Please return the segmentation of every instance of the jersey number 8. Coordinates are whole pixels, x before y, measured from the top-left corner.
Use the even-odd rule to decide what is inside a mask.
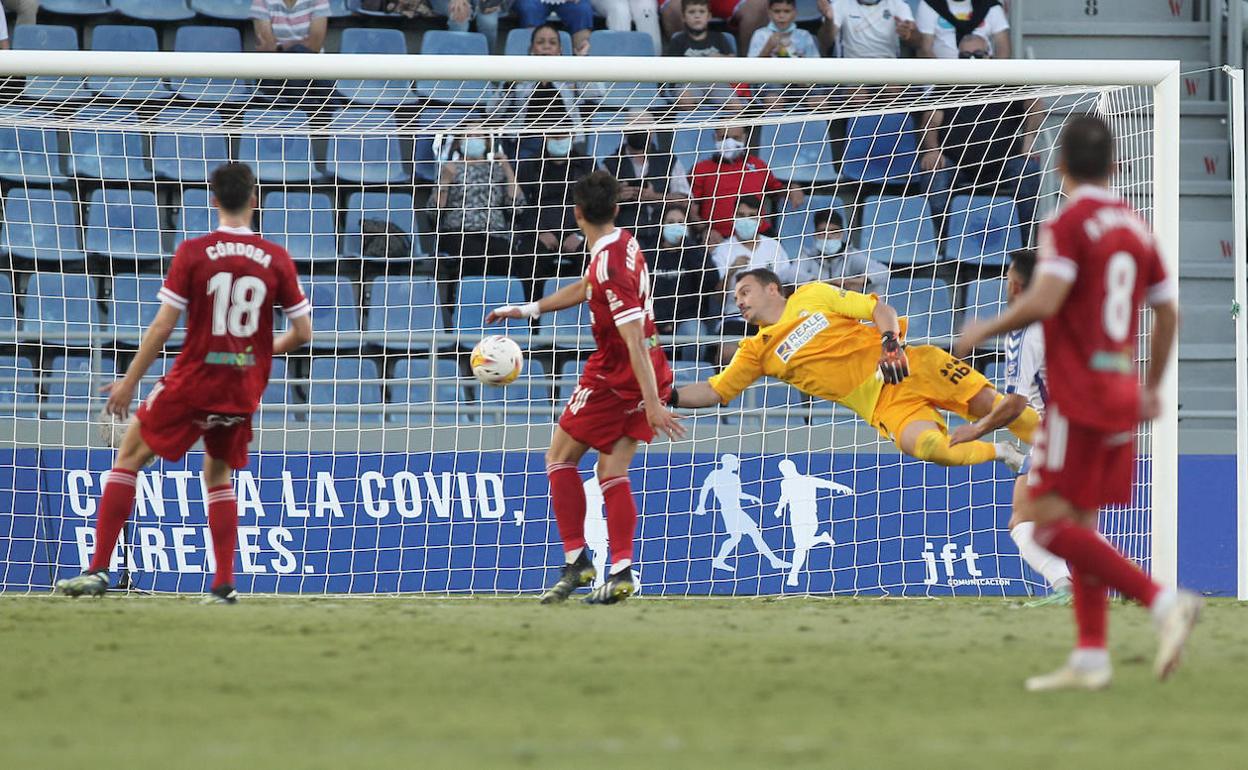
[[[259,309],[265,298],[266,286],[260,278],[253,276],[242,276],[235,280],[232,273],[222,271],[212,276],[207,285],[207,293],[213,297],[213,336],[224,336],[228,332],[231,336],[242,338],[250,337],[258,329],[260,317]]]
[[[1105,281],[1105,290],[1106,294],[1103,307],[1103,322],[1106,333],[1115,342],[1120,343],[1125,340],[1129,332],[1133,309],[1133,300],[1137,268],[1134,258],[1128,252],[1120,251],[1113,254],[1107,263]]]

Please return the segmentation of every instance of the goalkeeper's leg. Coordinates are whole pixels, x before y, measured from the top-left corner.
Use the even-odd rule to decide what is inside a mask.
[[[1000,460],[1017,473],[1026,457],[1015,447],[1007,443],[994,443],[983,441],[971,441],[951,446],[949,436],[942,424],[933,419],[916,419],[908,423],[895,437],[895,442],[902,451],[917,459],[944,466],[958,466],[971,465]]]
[[[986,386],[977,393],[967,404],[965,410],[959,409],[954,411],[969,421],[974,421],[990,413],[996,405],[1004,396],[990,386]],[[1006,427],[1013,435],[1025,443],[1030,444],[1034,443],[1034,433],[1040,422],[1040,415],[1030,406],[1025,408],[1024,412]]]

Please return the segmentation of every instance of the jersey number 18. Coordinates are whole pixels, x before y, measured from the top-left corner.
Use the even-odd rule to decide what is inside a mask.
[[[230,272],[219,272],[211,277],[207,285],[207,293],[213,297],[213,335],[220,336],[227,334],[241,338],[250,337],[258,329],[260,318],[260,308],[267,292],[265,284],[260,278],[253,276],[242,276],[236,279]]]

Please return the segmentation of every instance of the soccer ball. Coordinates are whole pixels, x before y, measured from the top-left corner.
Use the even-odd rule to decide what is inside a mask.
[[[482,339],[474,348],[471,355],[471,368],[476,379],[486,385],[505,385],[515,381],[522,371],[524,362],[524,357],[520,347],[515,341],[505,336],[493,335]]]

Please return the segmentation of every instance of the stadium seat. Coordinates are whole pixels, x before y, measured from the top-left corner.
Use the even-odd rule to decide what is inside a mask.
[[[260,183],[298,184],[317,181],[323,176],[314,153],[311,137],[304,133],[298,133],[298,129],[307,125],[307,115],[299,111],[269,110],[246,110],[242,118],[248,131],[239,138],[238,160],[252,166]]]
[[[388,348],[403,350],[429,350],[433,344],[429,338],[446,332],[436,286],[432,280],[392,276],[376,277],[371,284],[366,331],[370,333],[370,341],[377,342]]]
[[[98,391],[98,387],[115,376],[111,364],[111,359],[103,358],[100,367],[94,366],[91,357],[87,355],[58,356],[53,358],[43,381],[44,398],[41,414],[44,419],[84,419],[93,414],[104,402]]]
[[[671,363],[675,383],[688,384],[703,381],[716,373],[715,369],[708,364],[694,361],[679,360]]]
[[[541,318],[540,335],[557,335],[563,338],[554,343],[559,347],[584,349],[593,347],[590,313],[587,303],[580,303],[572,307],[545,314]],[[545,283],[541,296],[549,296],[563,287],[581,279],[575,278],[549,279]]]
[[[161,304],[157,294],[163,284],[163,278],[158,275],[142,275],[129,274],[114,276],[112,283],[112,294],[109,317],[117,339],[132,344],[137,344],[143,331],[147,329],[156,316]]]
[[[283,192],[274,191],[265,194],[260,213],[260,230],[266,238],[284,247],[295,261],[337,260],[336,210],[332,199],[324,193]]]
[[[528,336],[528,323],[522,319],[509,319],[502,323],[485,326],[484,319],[489,311],[499,306],[511,304],[518,305],[525,301],[519,280],[503,277],[468,277],[459,280],[457,303],[453,312],[452,328],[461,335],[461,340],[470,348],[479,337],[491,334],[505,334],[509,336]]]
[[[22,331],[38,335],[38,341],[47,344],[64,344],[67,340],[83,344],[90,341],[100,320],[93,280],[88,275],[39,272],[32,274],[26,287],[21,326]]]
[[[758,385],[750,388],[748,392],[752,394],[752,399],[745,402],[749,406],[758,409],[765,422],[793,426],[806,424],[810,403],[809,397],[787,383],[767,378]]]
[[[776,236],[789,255],[794,258],[800,257],[804,246],[812,240],[815,214],[830,208],[840,212],[847,235],[851,224],[850,215],[843,202],[839,197],[826,195],[808,195],[802,206],[792,206],[788,204],[773,216],[773,220],[778,222]]]
[[[412,80],[338,80],[335,87],[339,95],[354,103],[394,106],[415,102],[417,98],[412,89]],[[364,28],[349,28],[342,31],[340,53],[360,53],[406,55],[408,52],[404,33],[398,29]]]
[[[899,315],[908,317],[907,341],[916,344],[930,338],[949,338],[953,333],[953,306],[951,293],[947,284],[941,279],[916,279],[890,278],[886,294],[887,302],[894,307]]]
[[[963,308],[963,322],[970,318],[991,318],[1004,311],[1008,300],[1007,282],[1003,279],[982,279],[968,283],[966,287],[966,299]]]
[[[422,80],[417,83],[416,90],[419,95],[431,101],[446,104],[473,106],[483,106],[490,96],[490,85],[485,81],[432,80]],[[490,53],[487,40],[483,34],[474,32],[456,32],[440,30],[430,30],[424,34],[420,51],[421,55],[486,55]]]
[[[249,82],[229,79],[209,78],[170,79],[170,85],[179,97],[193,101],[220,102],[236,102],[245,101],[251,96],[253,89]],[[229,53],[242,51],[242,38],[238,29],[227,26],[184,26],[176,29],[174,51]]]
[[[412,197],[409,193],[354,192],[348,197],[342,241],[341,254],[350,257],[363,257],[363,220],[376,220],[389,222],[410,236],[411,250],[408,259],[423,255],[420,240],[415,208]]]
[[[9,334],[15,331],[17,327],[16,302],[12,281],[7,273],[0,273],[0,334]]]
[[[0,355],[0,415],[7,417],[21,417],[32,418],[38,415],[32,406],[38,402],[38,390],[37,375],[32,363],[25,356]],[[25,410],[18,410],[19,405],[33,405]]]
[[[155,195],[151,190],[97,189],[92,192],[87,208],[85,236],[85,250],[90,254],[124,260],[154,260],[163,257],[160,227],[160,218]]]
[[[14,50],[79,50],[78,34],[73,27],[35,24],[13,27],[11,45]],[[88,93],[84,88],[84,81],[82,77],[35,76],[26,78],[22,91],[23,97],[54,103],[88,97]]]
[[[410,171],[402,156],[399,142],[394,133],[394,125],[388,114],[372,110],[347,109],[340,112],[331,120],[326,163],[327,170],[339,180],[364,184],[396,184],[411,180]]]
[[[821,120],[807,120],[794,123],[767,124],[762,127],[760,137],[760,156],[778,178],[787,182],[800,183],[829,184],[836,181],[837,175],[833,161],[831,144],[828,139],[828,122]]]
[[[19,120],[38,126],[41,120],[40,114],[27,110],[4,109],[0,109],[0,179],[25,184],[55,185],[66,181],[62,163],[61,134],[55,130],[32,127],[12,127]]]
[[[504,55],[528,55],[530,47],[533,30],[525,28],[517,28],[509,31],[504,43]],[[572,55],[572,45],[570,33],[560,29],[559,33],[562,55]]]
[[[381,423],[381,412],[363,412],[357,409],[360,405],[374,405],[383,403],[379,371],[376,362],[370,359],[350,357],[335,357],[331,358],[314,358],[311,365],[308,404],[313,405],[333,405],[338,407],[332,411],[309,411],[309,422],[329,422],[353,420],[363,423]]]
[[[146,163],[147,151],[144,135],[134,131],[79,128],[69,131],[69,168],[71,176],[112,181],[147,181],[154,178]],[[74,116],[75,123],[79,125],[98,123],[126,124],[136,122],[137,116],[131,111],[121,108],[85,107]]]
[[[91,30],[91,51],[118,51],[151,52],[160,50],[156,32],[152,27],[128,25],[98,25]],[[148,101],[169,99],[174,95],[162,80],[155,78],[111,77],[93,76],[87,79],[87,89],[110,98]]]
[[[570,399],[579,381],[585,363],[583,359],[576,358],[565,360],[560,367],[559,376],[562,383],[555,388],[554,397],[556,401],[566,401]]]
[[[950,259],[973,262],[986,265],[1003,265],[1009,252],[1022,246],[1021,230],[1018,225],[1013,198],[1008,197],[974,196],[959,195],[952,198],[947,221],[947,232],[948,242],[944,256]]]
[[[265,421],[276,421],[285,420],[289,415],[289,406],[302,403],[294,395],[294,390],[288,381],[288,369],[287,360],[282,357],[273,357],[269,380],[263,393],[261,401],[260,420]]]
[[[526,363],[525,370],[517,380],[506,386],[477,386],[479,400],[483,408],[481,419],[482,424],[509,424],[550,423],[553,417],[550,407],[550,390],[546,385],[533,382],[547,379],[545,369],[540,360],[529,359]],[[490,407],[518,410],[511,413],[490,412]]]
[[[672,152],[683,164],[688,173],[698,161],[709,157],[717,151],[717,142],[714,129],[710,128],[690,127],[692,128],[676,128],[672,133]]]
[[[891,267],[931,263],[938,259],[935,229],[925,196],[870,196],[863,206],[861,229],[862,246],[871,258]]]
[[[216,228],[217,218],[215,209],[212,205],[209,190],[202,188],[188,188],[182,192],[181,204],[178,209],[177,224],[178,242],[209,233]]]
[[[855,180],[883,184],[898,184],[906,182],[910,176],[919,170],[917,138],[912,119],[908,114],[885,114],[851,118],[846,121],[846,139],[840,169],[842,175]]]
[[[201,16],[227,21],[246,22],[250,19],[251,0],[191,0],[189,7]]]
[[[654,43],[647,33],[633,31],[596,30],[590,33],[590,56],[655,56]],[[603,105],[609,107],[647,109],[660,102],[657,85],[653,83],[620,81],[607,84],[607,90],[602,99]]]
[[[354,11],[349,6],[349,0],[329,0],[330,14],[330,19],[342,18],[346,18],[354,15]]]
[[[456,415],[458,406],[463,400],[462,391],[457,381],[461,375],[453,358],[437,358],[436,364],[429,358],[404,358],[396,361],[393,378],[388,386],[388,401],[393,404],[425,407],[432,405],[432,413],[423,408],[406,411],[396,410],[389,412],[388,421],[425,425],[433,423],[447,425],[471,420],[468,415]]]
[[[186,0],[162,0],[156,3],[149,0],[110,0],[110,4],[114,10],[127,17],[138,20],[160,22],[185,21],[194,18],[196,14],[187,4]]]
[[[207,182],[213,169],[230,159],[229,138],[223,134],[211,132],[222,125],[216,111],[200,108],[181,110],[166,110],[162,116],[163,121],[175,126],[195,126],[196,131],[168,131],[154,132],[152,140],[152,158],[153,170],[158,178],[187,183],[200,183]]]
[[[357,336],[360,330],[359,305],[352,285],[347,281],[331,276],[301,278],[303,289],[312,307],[312,324],[314,333],[311,345],[312,349],[337,349],[340,345],[339,334]],[[350,343],[342,343],[343,347],[357,345],[354,341]]]
[[[39,188],[22,188],[14,187],[6,194],[4,202],[4,221],[0,226],[4,251],[14,256],[43,261],[66,263],[85,261],[85,254],[79,246],[77,207],[68,191]]]
[[[115,10],[109,5],[108,0],[40,0],[39,5],[41,11],[65,15],[90,16],[112,14]]]

